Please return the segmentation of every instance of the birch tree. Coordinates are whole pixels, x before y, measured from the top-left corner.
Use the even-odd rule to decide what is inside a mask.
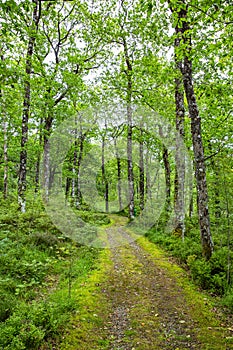
[[[204,149],[202,139],[201,118],[199,114],[192,76],[192,63],[191,52],[192,48],[191,43],[191,29],[188,16],[188,4],[183,0],[175,2],[169,2],[170,7],[175,17],[175,20],[180,28],[182,43],[182,47],[180,40],[179,47],[183,53],[183,66],[180,67],[183,79],[184,89],[188,104],[189,114],[191,121],[191,129],[195,168],[195,172],[197,192],[197,201],[200,230],[203,253],[206,259],[210,259],[213,251],[213,243],[210,228],[210,221],[208,203],[208,196],[205,165],[204,154]]]

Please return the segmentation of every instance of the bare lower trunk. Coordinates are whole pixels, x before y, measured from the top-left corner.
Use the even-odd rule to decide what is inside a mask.
[[[149,154],[147,150],[146,157],[146,194],[147,198],[152,199],[151,186],[151,178],[149,166]]]
[[[77,140],[75,140],[74,148],[73,159],[72,172],[73,176],[72,179],[71,196],[74,202],[76,201],[76,192],[77,194],[76,185],[78,184],[77,175]],[[75,132],[75,138],[77,133],[78,132]]]
[[[80,141],[79,152],[77,162],[77,172],[76,177],[77,175],[76,190],[76,201],[77,199],[76,206],[79,207],[82,203],[82,199],[81,184],[80,173],[81,167],[81,163],[83,158],[84,142],[85,138],[85,134],[81,134],[80,137]]]
[[[165,210],[166,211],[170,211],[171,209],[171,169],[169,159],[169,155],[167,147],[163,144],[162,151],[162,157],[164,166],[165,174],[166,193]],[[161,126],[159,126],[159,132],[160,136],[162,139],[164,138],[163,131]]]
[[[143,136],[142,127],[140,130],[141,136],[140,134],[139,151],[139,190],[140,202],[140,206],[141,212],[144,208],[144,170],[144,147],[142,138]]]
[[[185,226],[184,222],[185,216],[184,190],[185,180],[185,154],[183,145],[184,143],[184,119],[185,115],[184,104],[184,96],[182,84],[182,76],[175,79],[175,91],[176,113],[176,133],[177,131],[176,140],[176,148],[175,161],[176,165],[175,172],[175,179],[174,200],[175,224],[174,230],[184,241],[184,236]],[[180,31],[180,27],[176,26],[176,32],[177,36],[175,40],[175,49],[180,46],[180,38],[178,35]],[[182,62],[178,59],[176,54],[175,58],[177,71],[177,74],[181,74],[180,72],[182,69]]]
[[[35,179],[35,192],[36,194],[39,190],[39,183],[40,167],[40,152],[38,152],[37,161],[36,160]]]
[[[73,176],[72,179],[71,194],[72,199],[75,201],[75,195],[77,191],[76,190],[76,181],[77,183],[76,178],[77,174],[76,169],[73,163],[72,172]]]
[[[67,176],[66,181],[65,193],[66,201],[69,199],[70,192],[71,180],[71,179],[72,178],[68,177]]]
[[[37,155],[36,167],[35,182],[35,193],[37,193],[39,189],[39,185],[40,169],[41,150],[42,144],[42,134],[43,118],[40,119],[39,134],[39,149]]]
[[[3,120],[2,124],[3,130],[3,154],[4,166],[3,185],[3,198],[5,199],[7,198],[8,190],[8,125],[6,111],[6,107],[3,90],[0,90],[0,94],[2,109]],[[3,56],[1,54],[1,59],[4,60]]]
[[[52,130],[52,126],[53,120],[52,113],[50,110],[45,120],[44,131],[44,146],[43,144],[44,149],[43,168],[43,184],[44,198],[45,202],[48,202],[49,200],[50,179],[51,174],[50,173],[50,151],[49,138],[51,134]]]
[[[192,65],[190,60],[185,56],[183,74],[184,84],[186,96],[188,103],[189,109],[189,113],[191,120],[191,127],[193,148],[194,152],[195,164],[195,172],[197,191],[197,201],[200,231],[202,246],[203,254],[206,259],[208,259],[211,257],[213,250],[213,243],[210,230],[210,221],[208,205],[208,195],[206,177],[206,172],[204,158],[204,150],[202,142],[201,121],[198,110],[193,86],[192,77]]]
[[[104,189],[105,207],[105,211],[108,212],[109,212],[109,199],[108,182],[106,177],[105,168],[105,134],[102,139],[102,184]]]
[[[6,116],[5,115],[4,126],[4,145],[3,149],[4,157],[4,173],[3,190],[3,195],[4,199],[6,199],[8,194],[8,133],[7,135],[8,129],[8,124],[6,120]]]
[[[199,113],[194,90],[192,76],[192,62],[187,55],[184,58],[184,63],[182,71],[184,85],[189,111],[189,115],[191,119],[191,130],[195,164],[195,172],[197,191],[197,201],[199,221],[203,255],[207,260],[211,257],[213,250],[213,243],[210,230],[210,221],[208,205],[208,195],[206,177],[206,172],[204,158],[204,150],[202,141],[201,120]],[[179,17],[182,18],[182,32],[186,43],[191,51],[191,40],[189,35],[187,39],[187,33],[190,29],[187,20],[187,9],[179,11]]]
[[[122,193],[121,172],[121,160],[119,156],[117,144],[116,138],[114,139],[115,151],[117,163],[117,175],[118,183],[117,187],[118,191],[119,211],[121,211],[123,210],[122,199]]]
[[[0,90],[0,96],[2,109],[3,121],[2,125],[3,129],[3,135],[4,133],[3,140],[3,153],[4,167],[3,186],[3,198],[5,199],[7,198],[8,190],[8,125],[6,111],[6,103],[4,97],[4,92],[1,88]],[[0,47],[0,54],[2,63],[4,61],[4,57],[2,53],[2,49]]]
[[[44,141],[44,150],[43,169],[44,173],[43,176],[43,180],[44,198],[45,202],[47,202],[49,201],[49,197],[50,179],[50,157],[49,143],[47,137]]]
[[[217,171],[215,174],[216,181],[215,179],[214,187],[215,203],[215,215],[216,223],[218,223],[220,218],[221,218],[221,213],[220,198],[219,186],[220,184],[218,175],[219,176],[218,172]]]
[[[163,147],[162,156],[164,165],[165,173],[166,192],[166,203],[165,201],[166,210],[169,211],[171,210],[171,171],[169,159],[168,150],[164,145]]]
[[[128,130],[127,135],[127,148],[128,168],[128,178],[129,198],[129,215],[130,219],[134,219],[134,177],[133,170],[132,151],[132,111],[131,104],[128,104],[127,109]]]
[[[76,202],[76,192],[77,194],[76,186],[78,181],[77,180],[77,167],[78,149],[77,151],[78,145],[78,132],[77,127],[75,127],[74,134],[75,141],[74,144],[74,148],[72,164],[72,174],[71,191],[71,196],[74,204],[77,205],[75,202]],[[75,116],[75,125],[77,125],[77,119]],[[70,185],[70,181],[67,183],[68,186],[68,183],[69,183],[69,187]],[[69,193],[68,191],[67,196]]]
[[[194,203],[193,196],[193,188],[191,188],[192,193],[191,191],[190,194],[191,192],[191,196],[189,206],[189,218],[191,219],[193,216],[194,209],[194,205],[193,201]]]
[[[215,161],[213,157],[211,157],[210,161],[211,163],[211,167],[214,174],[214,185],[213,183],[214,189],[214,201],[215,205],[214,209],[215,213],[215,220],[216,224],[218,223],[220,216],[221,218],[220,194],[220,190],[219,192],[220,186],[220,181],[219,170],[220,170],[218,165]],[[212,147],[210,142],[208,142],[209,149],[212,154],[213,152]]]
[[[201,238],[203,251],[203,255],[208,259],[211,257],[213,250],[213,243],[210,230],[210,222],[208,204],[208,195],[206,177],[206,172],[205,168],[203,146],[202,144],[200,118],[198,115],[194,116],[191,122],[192,135],[195,160],[195,172],[197,191],[197,203],[198,209]],[[192,107],[189,108],[192,109]]]
[[[123,209],[122,201],[121,184],[121,161],[119,157],[117,159],[117,168],[118,184],[118,194],[119,206],[119,210],[122,211]]]
[[[190,177],[188,182],[189,204],[189,215],[188,213],[190,220],[193,217],[194,213],[194,184],[192,179]],[[195,171],[193,162],[192,165],[192,170]],[[189,150],[190,152],[190,149]]]

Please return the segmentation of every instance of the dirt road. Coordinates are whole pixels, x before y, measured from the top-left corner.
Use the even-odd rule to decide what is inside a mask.
[[[72,330],[68,332],[60,349],[79,350],[86,349],[133,350],[164,350],[168,349],[177,350],[193,349],[208,350],[224,350],[233,349],[232,329],[222,321],[208,298],[196,290],[190,283],[184,271],[166,257],[152,244],[144,238],[135,241],[125,225],[126,220],[117,218],[115,224],[106,229],[106,237],[110,245],[110,249],[106,249],[104,261],[99,270],[99,277],[94,278],[94,283],[84,285],[83,292],[80,297],[82,301],[85,296],[85,288],[91,293],[92,299],[87,297],[87,303],[83,305],[86,315],[82,319],[82,311],[73,321]]]

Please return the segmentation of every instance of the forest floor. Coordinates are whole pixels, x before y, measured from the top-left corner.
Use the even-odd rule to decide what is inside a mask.
[[[193,349],[208,350],[224,350],[233,349],[233,327],[230,322],[230,318],[226,319],[219,309],[215,307],[210,297],[199,291],[192,284],[185,271],[153,244],[143,237],[136,240],[132,239],[133,235],[126,227],[126,218],[112,217],[115,223],[103,230],[111,248],[103,249],[100,263],[97,269],[92,271],[88,279],[74,288],[79,304],[79,309],[69,325],[60,345],[53,349],[82,350],[100,349],[121,350],[151,350],[155,349],[162,350],[170,349],[175,350]]]

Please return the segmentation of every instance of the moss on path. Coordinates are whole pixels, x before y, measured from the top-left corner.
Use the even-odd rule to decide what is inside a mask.
[[[98,269],[94,270],[87,281],[75,288],[80,307],[76,315],[73,319],[59,349],[80,350],[84,349],[139,350],[168,349],[179,350],[190,349],[213,350],[224,350],[233,349],[232,332],[230,326],[225,325],[216,313],[209,298],[196,290],[191,284],[184,271],[171,261],[153,244],[148,242],[144,237],[135,241],[124,226],[126,222],[124,218],[114,217],[115,222],[111,227],[105,228],[106,236],[112,248],[103,250]]]

